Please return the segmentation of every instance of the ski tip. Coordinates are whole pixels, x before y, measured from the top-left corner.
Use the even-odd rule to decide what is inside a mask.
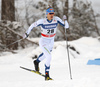
[[[55,81],[52,79],[48,79],[50,80],[44,80],[47,81]]]
[[[45,79],[45,81],[49,81],[54,79],[51,78],[47,78],[49,79]]]

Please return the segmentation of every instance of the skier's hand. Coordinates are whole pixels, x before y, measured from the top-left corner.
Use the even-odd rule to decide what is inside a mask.
[[[23,37],[23,39],[26,39],[29,35],[26,33],[25,33]]]
[[[63,19],[64,21],[67,20],[67,19],[66,15],[63,15]]]

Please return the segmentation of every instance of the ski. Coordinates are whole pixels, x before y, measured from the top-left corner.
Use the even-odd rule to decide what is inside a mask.
[[[21,68],[28,71],[35,73],[41,76],[45,77],[45,75],[37,71],[30,69],[20,66],[20,68]]]
[[[27,68],[20,66],[20,68],[26,70],[37,74],[44,77],[46,76],[40,72]],[[54,80],[51,78],[47,79],[50,80]]]

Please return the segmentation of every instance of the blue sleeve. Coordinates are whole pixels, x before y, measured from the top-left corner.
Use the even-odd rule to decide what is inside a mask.
[[[56,17],[58,23],[67,29],[68,27],[69,29],[69,25],[67,21],[66,19],[64,24],[64,20],[63,22],[59,17]]]
[[[65,26],[64,21],[63,21],[58,17],[56,17],[58,23],[64,27]]]
[[[26,33],[29,34],[33,28],[41,25],[42,23],[43,25],[43,19],[38,20],[37,22],[35,22],[32,24],[31,25],[28,29]]]

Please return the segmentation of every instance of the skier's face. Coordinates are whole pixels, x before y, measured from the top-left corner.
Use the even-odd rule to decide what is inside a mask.
[[[48,20],[52,20],[54,16],[55,13],[48,13],[47,16]]]

